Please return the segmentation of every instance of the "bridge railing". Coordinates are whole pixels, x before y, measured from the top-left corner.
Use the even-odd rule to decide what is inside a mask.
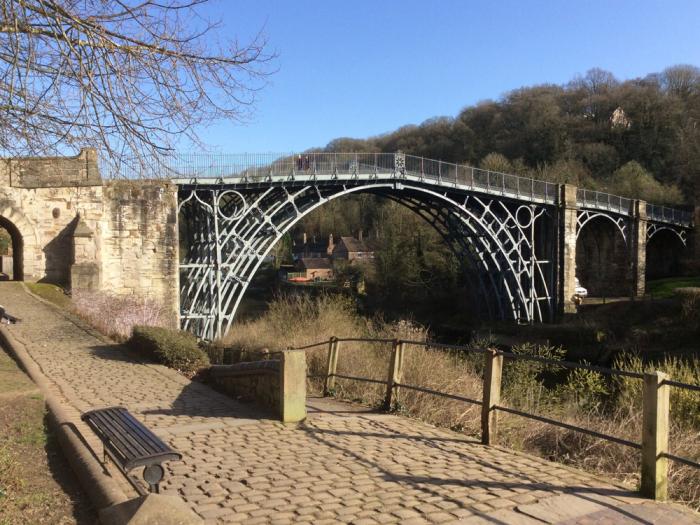
[[[633,200],[628,198],[597,191],[590,190],[579,188],[577,191],[577,205],[580,207],[585,207],[599,209],[627,215],[632,213],[632,206]]]
[[[685,226],[692,224],[693,220],[693,213],[689,211],[672,208],[648,203],[646,206],[646,212],[648,220],[653,220]]]
[[[406,155],[405,160],[405,167],[408,174],[444,184],[465,187],[482,191],[492,194],[498,194],[516,198],[554,203],[558,200],[558,184],[530,178],[441,161]]]
[[[300,177],[334,177],[372,176],[400,178],[415,178],[432,181],[441,185],[454,186],[511,198],[557,204],[559,184],[540,180],[399,153],[342,153],[308,152],[227,155],[221,154],[170,154],[144,161],[144,159],[124,159],[118,167],[104,162],[100,169],[106,179],[159,179],[166,178],[196,181],[200,179],[235,179],[246,182],[259,182]],[[577,189],[577,202],[579,206],[604,210],[627,215],[631,214],[632,199],[586,189]],[[687,226],[693,224],[690,212],[649,204],[646,212],[650,219]]]
[[[679,388],[694,392],[700,392],[700,386],[674,381],[662,372],[643,373],[616,369],[568,361],[496,350],[413,340],[368,338],[340,338],[332,337],[328,340],[294,348],[300,351],[327,346],[326,374],[311,377],[324,380],[324,396],[331,395],[335,390],[336,380],[356,381],[386,386],[383,408],[389,410],[398,405],[402,390],[414,391],[481,407],[481,441],[485,444],[494,444],[498,441],[497,424],[497,412],[503,412],[548,424],[608,441],[640,451],[641,455],[641,491],[645,496],[655,499],[666,499],[668,482],[668,460],[695,468],[700,468],[700,462],[669,453],[670,387]],[[504,361],[528,361],[551,367],[559,367],[571,370],[582,369],[609,376],[616,376],[643,381],[643,422],[639,441],[634,441],[514,408],[505,404],[501,397],[501,384]],[[436,349],[484,355],[482,399],[475,399],[403,382],[405,351],[407,345]],[[359,342],[391,346],[387,369],[386,379],[362,377],[338,373],[338,362],[343,342]]]
[[[105,178],[148,179],[172,178],[177,179],[237,179],[248,182],[260,182],[282,178],[286,180],[298,176],[309,176],[313,177],[366,175],[389,176],[398,178],[413,177],[446,185],[461,186],[488,193],[505,195],[510,197],[555,203],[558,195],[558,185],[554,183],[452,163],[395,153],[341,153],[307,152],[308,153],[223,155],[217,154],[179,154],[165,155],[146,164],[140,159],[126,159],[116,168],[104,163],[102,170]]]

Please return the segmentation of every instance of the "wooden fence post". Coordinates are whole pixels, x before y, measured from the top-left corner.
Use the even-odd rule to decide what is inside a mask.
[[[390,410],[397,398],[400,386],[396,386],[402,381],[403,359],[405,347],[405,342],[394,340],[392,345],[392,349],[387,381],[387,387],[384,404],[385,410]]]
[[[669,416],[670,404],[669,399],[670,387],[662,382],[668,378],[667,374],[658,372],[644,373],[643,403],[642,454],[641,485],[640,491],[643,496],[662,501],[667,499],[668,487],[668,460],[664,454],[668,453],[669,433]]]
[[[503,356],[494,349],[489,349],[485,355],[485,367],[483,385],[482,414],[481,420],[482,428],[482,443],[487,445],[495,443],[497,438],[497,420],[496,407],[500,402]]]
[[[327,366],[327,370],[324,389],[324,396],[330,396],[335,387],[335,377],[337,369],[338,353],[338,348],[339,342],[335,336],[330,338],[329,343]]]

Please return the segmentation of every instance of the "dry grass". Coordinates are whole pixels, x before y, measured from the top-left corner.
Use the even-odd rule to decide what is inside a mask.
[[[517,360],[504,364],[503,401],[508,406],[639,443],[641,432],[641,382],[633,380],[612,381],[596,373],[582,370],[564,372],[558,367]],[[426,330],[406,322],[394,324],[360,318],[350,300],[336,297],[292,297],[276,299],[267,315],[258,320],[236,325],[221,346],[229,349],[232,361],[257,357],[263,348],[273,350],[325,341],[332,337],[374,337],[427,340]],[[639,453],[627,447],[550,425],[502,413],[499,439],[502,444],[635,485],[639,482]],[[405,354],[403,383],[478,400],[482,397],[483,355],[431,349],[416,345],[408,345]],[[403,388],[400,392],[396,408],[399,413],[478,436],[480,425],[480,408],[476,405]],[[700,460],[700,398],[697,393],[677,392],[672,389],[672,453],[695,460]],[[391,343],[341,342],[337,374],[385,380],[388,372]],[[700,508],[700,470],[671,463],[671,496],[695,509]],[[335,396],[377,407],[383,402],[386,386],[337,378]],[[669,359],[655,366],[680,381],[700,384],[700,363]],[[311,391],[320,391],[326,368],[328,344],[307,351]],[[564,355],[561,349],[536,345],[524,345],[514,351],[557,359]],[[618,368],[642,371],[647,367],[637,358],[628,356],[616,363]]]

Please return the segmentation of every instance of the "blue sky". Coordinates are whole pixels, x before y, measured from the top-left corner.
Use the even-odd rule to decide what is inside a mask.
[[[278,53],[277,70],[259,96],[252,119],[246,123],[220,123],[201,132],[201,136],[214,152],[288,152],[324,145],[334,138],[348,136],[362,138],[390,131],[404,124],[417,124],[432,116],[455,115],[464,107],[485,99],[496,99],[514,88],[543,83],[564,83],[595,66],[611,71],[620,79],[639,77],[682,62],[700,66],[700,1],[674,1],[618,0],[600,1],[403,1],[221,0],[208,6],[208,13],[223,21],[222,35],[234,35],[243,41],[264,26],[271,49]]]

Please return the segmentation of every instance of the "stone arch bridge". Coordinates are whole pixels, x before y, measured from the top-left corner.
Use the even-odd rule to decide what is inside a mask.
[[[95,151],[85,149],[78,157],[57,159],[15,159],[6,161],[0,193],[0,226],[9,225],[23,268],[16,264],[15,273],[30,279],[46,279],[70,284],[74,289],[105,289],[116,293],[152,296],[167,305],[174,323],[210,340],[229,330],[249,283],[271,249],[301,218],[331,200],[356,193],[369,193],[396,201],[424,218],[437,230],[462,263],[475,298],[492,317],[524,322],[548,322],[576,309],[573,300],[577,269],[592,268],[596,275],[608,273],[626,295],[644,295],[647,250],[658,244],[667,258],[669,249],[681,255],[693,239],[693,213],[592,191],[401,154],[335,153],[310,153],[298,155],[180,156],[147,166],[126,164],[119,173],[108,173],[106,182],[99,175]]]

